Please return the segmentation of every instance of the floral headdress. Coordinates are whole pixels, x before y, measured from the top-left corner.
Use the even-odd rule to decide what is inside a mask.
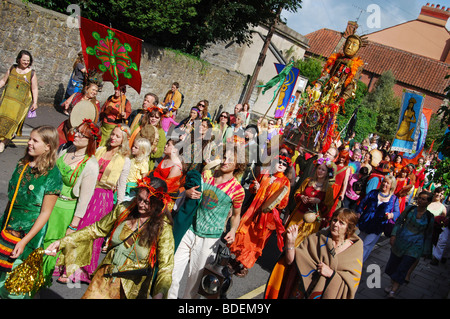
[[[99,144],[101,140],[101,133],[98,127],[94,124],[92,120],[90,119],[85,118],[84,120],[83,118],[82,124],[84,124],[88,125],[90,129],[95,141]]]
[[[281,155],[280,155],[275,158],[278,158],[279,160],[283,160],[287,162],[289,166],[293,166],[292,160],[288,157]]]
[[[127,134],[128,138],[131,136],[130,133],[129,128],[125,127],[120,124],[117,124],[116,128],[117,126],[119,129]]]
[[[156,110],[157,111],[159,112],[162,117],[163,113],[163,112],[161,108],[157,106],[151,106],[153,107],[149,107],[145,110],[150,113]]]
[[[136,187],[141,188],[146,188],[149,192],[148,198],[149,196],[149,198],[153,196],[154,196],[160,200],[164,203],[164,208],[161,213],[164,211],[168,204],[172,201],[172,197],[165,191],[164,192],[161,188],[155,189],[151,184],[151,178],[149,177],[145,177],[137,181],[138,186]]]
[[[314,164],[317,166],[325,164],[328,169],[328,177],[330,180],[331,182],[334,178],[335,172],[337,167],[336,166],[334,162],[328,158],[324,157],[323,157],[314,161]]]
[[[158,217],[165,212],[167,206],[172,199],[168,193],[164,191],[160,188],[156,189],[151,185],[151,181],[150,177],[145,177],[138,181],[138,188],[146,188],[149,192],[148,198],[154,196],[159,199],[164,203],[164,208],[158,213]],[[136,206],[136,202],[134,202],[124,210],[116,221],[110,235],[111,237],[117,228],[122,222],[126,220],[126,219]],[[149,252],[148,259],[149,263],[153,268],[156,263],[157,259],[157,246],[156,242],[153,242]]]
[[[285,144],[284,144],[279,148],[283,148],[286,149],[288,153],[292,156],[294,153],[294,151],[289,147]]]

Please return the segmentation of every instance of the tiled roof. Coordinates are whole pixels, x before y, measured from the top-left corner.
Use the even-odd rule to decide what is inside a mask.
[[[444,94],[444,89],[450,85],[450,79],[444,79],[449,72],[450,64],[439,61],[423,56],[398,49],[374,42],[369,41],[367,46],[361,48],[358,54],[365,63],[364,70],[379,75],[386,71],[391,70],[397,81],[427,91],[439,94]],[[309,40],[310,48],[306,51],[309,54],[327,57],[331,55],[338,44],[342,34],[336,31],[328,29],[321,29],[306,35]]]

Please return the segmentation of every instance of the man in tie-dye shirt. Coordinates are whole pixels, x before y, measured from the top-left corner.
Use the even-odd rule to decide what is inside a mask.
[[[200,186],[196,186],[186,190],[186,196],[193,199],[200,199],[199,205],[194,216],[192,224],[181,240],[174,257],[174,267],[172,277],[172,285],[168,294],[169,300],[178,298],[179,285],[187,265],[189,262],[188,277],[183,299],[190,299],[198,297],[198,289],[205,264],[214,260],[220,238],[225,230],[228,217],[231,210],[230,229],[223,239],[228,243],[234,242],[236,231],[239,225],[242,205],[245,195],[244,189],[235,177],[241,174],[247,165],[238,161],[237,148],[226,150],[222,164],[214,174],[210,171],[204,171],[202,175],[203,179],[201,187],[201,192],[197,190]]]

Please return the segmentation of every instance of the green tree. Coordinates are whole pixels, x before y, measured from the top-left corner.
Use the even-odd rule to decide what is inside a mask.
[[[368,93],[364,102],[364,105],[373,111],[377,113],[375,132],[381,136],[389,140],[393,140],[396,132],[400,110],[401,99],[395,95],[393,88],[395,84],[395,78],[392,71],[385,71],[376,82],[373,90]]]
[[[301,0],[169,0],[107,0],[103,1],[81,0],[78,3],[82,11],[81,16],[112,27],[140,38],[149,43],[180,50],[184,52],[198,56],[208,45],[222,41],[234,41],[240,45],[251,43],[252,39],[251,27],[263,24],[270,24],[275,18],[280,8],[290,12],[296,12],[301,6]],[[53,10],[67,14],[67,6],[73,2],[69,0],[25,0]]]
[[[428,126],[428,129],[424,148],[428,150],[433,142],[434,140],[433,149],[435,152],[443,141],[446,128],[442,124],[441,117],[437,114],[435,113],[431,115],[431,117],[430,122]]]
[[[346,127],[350,120],[353,114],[355,109],[358,108],[358,111],[356,115],[357,119],[354,129],[355,133],[355,139],[360,142],[371,133],[375,131],[375,125],[377,121],[377,113],[371,109],[365,104],[365,100],[368,93],[368,88],[366,84],[361,81],[357,81],[357,87],[354,98],[350,98],[346,100],[345,105],[345,113],[339,113],[337,117],[338,125],[338,130],[341,131],[345,130],[343,133],[342,137],[345,137],[348,127]]]
[[[299,74],[307,78],[308,78],[308,85],[309,85],[320,77],[322,71],[324,60],[319,58],[309,57],[311,58],[306,58],[303,60],[299,59],[295,61],[294,62],[294,67],[298,69],[299,69]]]

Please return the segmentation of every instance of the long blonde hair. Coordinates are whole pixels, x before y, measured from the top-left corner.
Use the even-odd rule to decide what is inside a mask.
[[[129,144],[129,140],[131,133],[130,134],[130,129],[127,125],[119,124],[111,131],[111,135],[114,130],[114,129],[118,128],[121,130],[122,136],[122,142],[118,149],[118,154],[123,155],[121,156],[128,157],[131,153],[131,152]],[[110,139],[109,137],[107,144],[107,148],[110,149]]]
[[[151,150],[151,145],[148,139],[144,138],[137,138],[134,142],[139,148],[139,154],[135,156],[132,155],[132,156],[138,164],[139,163],[145,160],[148,160]]]
[[[36,132],[41,138],[43,142],[49,146],[49,151],[44,153],[40,155],[35,167],[33,169],[37,174],[42,175],[51,170],[55,166],[56,162],[56,157],[57,151],[59,144],[59,135],[56,129],[52,126],[47,125],[43,125],[33,129],[31,133]],[[25,164],[31,162],[34,158],[28,154],[28,149],[27,149],[23,158],[19,162],[24,165]]]

